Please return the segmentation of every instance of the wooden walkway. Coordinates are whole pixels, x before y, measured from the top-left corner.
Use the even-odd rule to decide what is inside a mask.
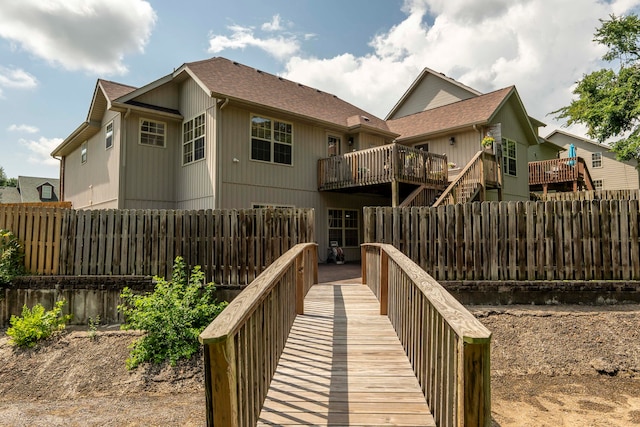
[[[345,426],[349,425],[368,426],[394,425],[403,426],[435,426],[434,420],[409,362],[388,318],[379,314],[379,303],[368,287],[355,282],[349,283],[313,285],[305,300],[305,314],[296,318],[267,395],[260,417],[258,425],[317,426]]]

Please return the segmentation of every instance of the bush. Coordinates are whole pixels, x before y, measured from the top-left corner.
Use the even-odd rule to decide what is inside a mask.
[[[66,324],[72,317],[72,315],[62,315],[62,308],[66,302],[64,299],[57,302],[52,310],[48,311],[40,304],[36,304],[31,310],[24,304],[21,317],[12,315],[10,321],[11,327],[8,328],[7,333],[10,337],[13,344],[23,348],[28,348],[32,347],[39,341],[47,338],[56,332],[64,329]]]
[[[0,229],[0,285],[5,284],[9,284],[14,277],[19,275],[24,274],[24,265],[23,263],[24,255],[22,247],[17,237],[11,232],[5,229]]]
[[[161,363],[167,359],[174,367],[180,358],[189,358],[199,350],[200,346],[198,336],[211,321],[226,307],[227,303],[216,303],[214,284],[204,284],[204,275],[199,266],[194,267],[189,278],[185,264],[181,257],[176,257],[171,282],[158,278],[154,293],[136,296],[129,288],[125,288],[121,294],[123,303],[117,307],[124,314],[126,323],[122,325],[122,329],[136,329],[146,331],[146,335],[132,343],[130,354],[126,362],[127,368],[133,369],[143,362]]]

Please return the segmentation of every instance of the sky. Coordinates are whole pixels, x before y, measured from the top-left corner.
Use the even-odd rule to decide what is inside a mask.
[[[640,0],[241,0],[231,1],[201,0],[1,0],[0,5],[0,165],[8,177],[33,176],[58,178],[60,165],[49,153],[85,121],[98,78],[140,87],[166,75],[184,63],[219,56],[329,92],[383,119],[425,66],[485,93],[515,84],[528,114],[548,125],[540,131],[542,137],[563,126],[550,113],[570,103],[575,82],[588,73],[606,66],[600,59],[604,51],[592,41],[595,29],[611,15],[640,14]],[[565,130],[584,137],[584,128],[574,127]]]

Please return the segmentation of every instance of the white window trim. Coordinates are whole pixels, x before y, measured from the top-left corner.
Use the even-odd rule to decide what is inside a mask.
[[[139,120],[138,133],[138,144],[145,147],[150,147],[163,149],[166,148],[167,142],[167,123],[165,122],[153,119],[141,117]],[[142,143],[142,133],[143,135],[142,127],[142,123],[145,121],[163,125],[164,127],[163,140],[164,142],[162,146],[153,144],[148,144]],[[151,134],[153,133],[145,132]],[[155,135],[157,134],[152,134]]]
[[[343,224],[341,228],[342,234],[342,239],[343,244],[342,248],[358,248],[361,242],[361,218],[362,214],[360,210],[356,208],[343,208],[329,207],[326,212],[327,216],[327,237],[330,241],[329,230],[334,229],[339,229],[336,227],[330,227],[329,220],[329,211],[334,210],[338,210],[343,212],[348,211],[356,211],[358,216],[357,223],[357,228],[345,227],[344,222],[344,215],[343,218]],[[343,246],[346,242],[344,232],[346,229],[351,230],[357,230],[358,246]]]
[[[81,160],[81,164],[85,164],[87,163],[88,155],[88,142],[86,141],[81,144],[80,156]]]
[[[201,112],[182,122],[181,130],[182,138],[181,152],[182,162],[182,166],[186,166],[206,160],[206,154],[207,136],[206,138],[207,131],[206,116],[205,112]],[[204,141],[204,150],[203,157],[199,159],[188,162],[184,162],[185,146],[189,141],[185,141],[184,129],[184,125],[189,122],[194,122],[196,118],[201,117],[199,116],[203,116],[203,121],[204,131],[203,135]],[[193,147],[193,153],[195,157],[195,143]],[[195,142],[195,138],[194,138],[189,142]]]
[[[115,122],[111,121],[105,126],[105,150],[111,149],[113,147],[114,143],[114,129],[113,125],[114,123]],[[107,145],[110,137],[111,141],[111,145]],[[110,126],[111,130],[109,132],[109,128]]]
[[[517,157],[518,153],[518,144],[516,140],[502,137],[502,158],[501,160],[503,168],[503,174],[507,176],[514,177],[518,177],[518,161]],[[514,159],[516,163],[516,174],[509,174],[504,166],[505,166],[505,158],[509,159],[510,158]],[[509,157],[504,154],[508,152],[507,147],[507,142],[513,143],[515,148],[515,157]]]
[[[292,122],[257,113],[250,113],[249,118],[249,160],[256,162],[273,165],[289,167],[294,167],[294,148],[295,142],[294,123]],[[270,161],[255,159],[252,158],[252,118],[257,117],[267,119],[272,122],[279,122],[291,125],[291,164],[281,163],[273,161],[274,153],[274,144],[278,142],[274,138],[273,133],[274,131],[272,127],[271,132],[272,132],[271,139],[271,145],[270,149],[271,159]]]
[[[595,179],[593,180],[594,190],[603,190],[604,188],[604,179]],[[599,189],[597,188],[596,187],[596,182],[599,181],[600,181],[601,185]]]
[[[254,209],[295,209],[295,205],[289,205],[278,203],[272,203],[264,202],[260,203],[252,202],[251,204],[251,208]]]
[[[595,153],[591,153],[591,167],[595,169],[599,169],[603,167],[603,160],[604,156],[603,156],[602,152],[593,152]],[[600,166],[594,166],[594,155],[599,155],[599,158]]]
[[[49,200],[52,199],[53,195],[53,188],[51,185],[47,184],[46,184],[41,187],[41,198],[45,200]],[[48,198],[45,194],[45,189],[48,193]]]

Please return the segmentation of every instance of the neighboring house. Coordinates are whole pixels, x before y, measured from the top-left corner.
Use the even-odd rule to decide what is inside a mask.
[[[499,144],[496,151],[501,159],[503,179],[502,196],[503,200],[529,200],[528,179],[528,148],[538,144],[538,127],[544,124],[528,116],[516,89],[512,86],[489,93],[483,94],[429,69],[425,69],[393,108],[387,117],[387,122],[391,130],[400,134],[395,142],[425,149],[435,153],[446,153],[448,161],[463,169],[481,148],[481,140],[488,135],[493,136]],[[493,191],[487,194],[487,198],[495,200],[499,197],[499,191]]]
[[[331,94],[222,58],[214,58],[182,65],[172,73],[139,88],[98,79],[86,120],[51,153],[61,160],[62,199],[73,203],[75,209],[241,209],[259,207],[314,208],[320,259],[325,261],[331,240],[342,246],[347,260],[359,259],[363,236],[362,207],[367,206],[388,206],[406,197],[416,185],[425,182],[441,192],[448,184],[441,168],[434,176],[425,177],[425,160],[443,163],[443,152],[462,168],[480,148],[480,140],[490,131],[502,144],[505,164],[504,199],[527,199],[527,146],[537,143],[537,126],[542,124],[528,117],[515,88],[511,87],[485,95],[429,70],[422,73],[385,121]]]
[[[607,190],[640,189],[640,183],[638,170],[636,161],[620,161],[616,159],[616,155],[608,146],[565,132],[558,130],[554,130],[546,139],[561,147],[567,149],[567,151],[562,152],[561,157],[565,159],[568,155],[568,147],[573,143],[577,151],[577,156],[583,159],[589,171],[593,184],[595,190]]]
[[[21,176],[19,176],[17,187],[0,187],[0,203],[6,204],[11,203],[38,203],[57,202],[60,200],[59,195],[59,179]]]

